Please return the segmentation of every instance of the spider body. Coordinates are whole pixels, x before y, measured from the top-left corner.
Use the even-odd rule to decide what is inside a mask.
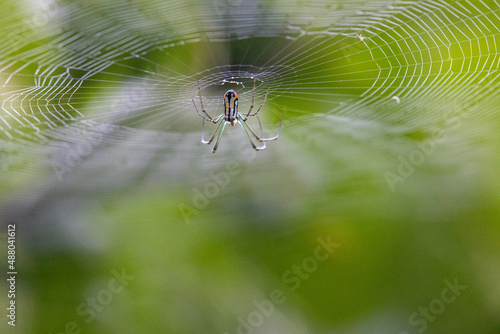
[[[224,120],[230,124],[230,125],[235,126],[238,122],[237,118],[238,114],[238,97],[237,93],[233,90],[228,90],[224,95]]]
[[[234,126],[239,123],[252,147],[257,151],[265,149],[267,141],[277,140],[281,130],[283,119],[282,109],[281,112],[281,118],[279,130],[276,136],[269,138],[263,138],[262,127],[257,114],[265,104],[269,91],[267,91],[263,102],[256,112],[252,113],[255,95],[255,85],[256,81],[254,78],[254,83],[252,95],[252,102],[249,110],[247,114],[243,115],[238,112],[238,94],[233,90],[228,90],[224,95],[224,113],[214,118],[213,118],[204,110],[199,81],[198,84],[198,92],[202,113],[198,109],[193,98],[192,102],[199,116],[203,117],[202,130],[202,143],[209,144],[217,137],[216,143],[211,151],[215,153],[219,144],[224,130],[227,124]],[[205,120],[218,125],[210,140],[205,140],[204,133]],[[246,122],[250,116],[256,116],[258,121],[262,136],[257,135],[251,127]],[[251,136],[264,145],[261,146],[256,146]]]

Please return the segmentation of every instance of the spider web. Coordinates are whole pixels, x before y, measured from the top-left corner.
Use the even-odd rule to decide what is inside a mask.
[[[271,3],[230,0],[184,2],[98,1],[66,2],[46,0],[28,4],[3,1],[0,8],[11,15],[2,18],[0,48],[0,144],[3,170],[11,172],[10,180],[36,172],[54,171],[59,176],[67,172],[81,170],[92,180],[105,171],[129,169],[152,176],[164,175],[188,178],[196,165],[211,164],[207,148],[199,143],[201,121],[190,101],[198,97],[198,81],[207,111],[212,117],[221,114],[223,92],[230,88],[238,91],[241,111],[249,107],[255,77],[257,105],[269,90],[268,100],[260,115],[266,120],[265,133],[277,130],[280,109],[284,109],[285,125],[283,136],[312,139],[323,131],[351,131],[359,136],[367,131],[396,135],[413,135],[441,122],[444,114],[478,116],[496,119],[499,54],[497,44],[500,5],[497,1],[275,1]],[[245,139],[234,131],[228,141]],[[231,150],[224,137],[220,151]],[[482,126],[472,131],[489,131]],[[123,177],[117,176],[115,182],[123,182]]]
[[[234,238],[234,245],[251,232],[250,240],[270,235],[264,242],[239,248],[229,244],[228,252],[237,258],[230,295],[220,295],[218,276],[183,262],[178,284],[167,285],[157,279],[159,271],[141,273],[141,285],[152,277],[154,295],[166,296],[179,287],[179,294],[161,307],[148,307],[147,326],[155,313],[178,332],[199,332],[215,326],[220,333],[236,329],[218,317],[245,315],[254,300],[263,300],[278,279],[260,263],[262,256],[248,260],[255,247],[291,237],[304,234],[303,247],[312,246],[311,234],[343,234],[351,245],[339,254],[340,263],[355,260],[347,272],[367,282],[354,295],[369,297],[349,302],[353,310],[346,313],[344,302],[332,309],[318,304],[312,317],[319,327],[337,323],[336,333],[369,332],[382,327],[387,332],[408,328],[407,316],[418,309],[420,282],[409,296],[402,286],[390,290],[388,304],[371,287],[391,284],[377,275],[357,275],[375,267],[364,258],[378,244],[395,237],[396,241],[375,254],[384,266],[398,266],[393,280],[415,282],[424,274],[434,281],[447,271],[459,269],[487,254],[479,269],[461,271],[465,278],[489,277],[495,258],[482,249],[489,248],[483,224],[497,221],[499,134],[499,68],[500,2],[496,0],[397,0],[278,0],[268,1],[246,0],[81,0],[1,0],[0,37],[0,222],[18,222],[26,246],[36,250],[25,254],[28,292],[41,273],[30,263],[61,256],[57,251],[44,258],[43,249],[102,250],[112,248],[122,210],[129,214],[142,205],[139,215],[154,207],[155,215],[138,222],[122,236],[128,252],[112,251],[102,258],[125,258],[128,266],[161,243],[175,241],[164,253],[177,258],[177,245],[193,239],[179,251],[186,254],[178,260],[204,261],[191,246],[200,241],[212,249],[207,256],[219,256],[218,243]],[[222,114],[223,93],[231,88],[238,92],[240,111],[250,110],[254,79],[256,107],[269,95],[260,115],[265,136],[275,136],[283,109],[284,122],[279,140],[268,143],[266,151],[254,153],[240,128],[227,127],[216,155],[200,142],[202,121],[194,107],[201,94],[206,111],[213,117]],[[270,332],[290,327],[290,332],[332,332],[333,328],[306,328],[312,299],[298,295],[306,313],[290,304],[277,311],[258,332]],[[477,313],[470,313],[469,319],[485,319],[483,328],[494,326],[498,300],[494,281],[475,282],[475,295],[455,305],[464,315],[477,300]],[[205,191],[223,171],[230,180],[211,194],[211,202],[188,219],[208,224],[191,225],[193,234],[178,233],[178,225],[187,223],[182,213],[169,215],[183,205],[195,206],[196,191]],[[54,304],[57,313],[77,299],[33,301],[28,297],[25,308]],[[92,325],[130,327],[110,310]],[[408,240],[416,243],[414,255],[391,259],[392,251]],[[148,242],[147,224],[170,226],[159,230],[173,235]],[[319,289],[328,277],[318,272],[315,290],[301,290],[304,294],[332,296]],[[432,324],[438,333],[442,324],[454,329],[453,311]],[[367,317],[396,306],[389,316],[374,325]],[[394,290],[411,299],[410,309],[395,304]],[[40,322],[51,309],[43,307],[24,326]],[[85,252],[72,252],[94,267],[103,267]],[[197,308],[187,310],[185,296],[195,296]],[[208,289],[192,290],[193,282],[209,282]],[[406,224],[406,228],[389,235],[394,223]],[[397,234],[408,232],[427,235],[408,239]],[[98,272],[92,269],[73,289]],[[70,271],[88,266],[71,261]],[[200,274],[208,273],[209,280],[190,280]],[[249,294],[234,294],[244,283]],[[252,288],[260,285],[263,295],[254,294]],[[165,317],[165,305],[176,306]],[[490,296],[491,304],[485,305],[482,294]],[[355,234],[368,226],[366,237]],[[283,223],[279,236],[272,228]],[[144,236],[130,244],[136,232]],[[285,268],[270,257],[270,265]],[[71,289],[73,298],[85,292]],[[246,227],[256,223],[258,234]],[[277,251],[300,253],[300,248]],[[240,279],[247,269],[254,275]],[[251,296],[246,305],[236,302]],[[209,131],[216,129],[210,123],[204,126]],[[251,263],[243,271],[240,263]],[[466,234],[478,229],[469,240]]]

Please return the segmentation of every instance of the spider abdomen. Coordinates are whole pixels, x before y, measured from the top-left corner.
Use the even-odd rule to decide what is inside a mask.
[[[224,95],[224,118],[226,122],[228,122],[233,126],[237,124],[238,104],[238,98],[237,93],[233,90],[228,90]]]

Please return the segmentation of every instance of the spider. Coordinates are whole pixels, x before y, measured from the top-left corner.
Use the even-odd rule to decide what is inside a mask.
[[[238,94],[233,90],[228,90],[224,95],[224,113],[216,117],[212,118],[204,109],[202,99],[200,85],[198,81],[198,95],[199,95],[202,113],[200,113],[193,98],[192,100],[193,104],[198,114],[203,118],[202,129],[202,143],[211,144],[215,137],[218,135],[216,142],[212,150],[215,154],[224,130],[227,124],[234,126],[239,123],[252,147],[257,151],[267,148],[265,142],[270,141],[277,140],[281,130],[283,119],[282,108],[280,112],[281,116],[280,126],[276,136],[269,138],[262,138],[257,135],[246,122],[250,116],[257,116],[258,123],[262,134],[262,127],[257,114],[265,104],[269,90],[265,94],[264,100],[256,112],[252,113],[254,105],[256,79],[254,79],[252,97],[252,102],[249,110],[247,114],[243,115],[238,112]],[[205,133],[204,128],[205,120],[215,124],[219,123],[215,131],[209,140],[205,140],[204,135]],[[251,135],[258,141],[263,143],[263,146],[256,146],[250,135]]]

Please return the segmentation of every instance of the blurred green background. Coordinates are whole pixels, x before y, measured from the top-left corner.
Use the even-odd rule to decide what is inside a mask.
[[[389,333],[500,333],[500,212],[498,76],[498,2],[432,1],[408,2],[376,1],[93,1],[46,1],[2,1],[3,16],[0,22],[0,202],[2,277],[7,277],[7,224],[16,224],[16,327],[7,325],[8,286],[3,278],[0,299],[3,308],[2,333]],[[269,89],[269,98],[260,114],[268,137],[278,130],[280,108],[285,120],[279,140],[254,153],[239,128],[227,128],[216,155],[200,141],[201,121],[192,104],[200,81],[206,109],[214,117],[222,112],[222,94],[228,89],[238,90],[241,110],[249,110],[253,77],[257,77],[256,106]]]

